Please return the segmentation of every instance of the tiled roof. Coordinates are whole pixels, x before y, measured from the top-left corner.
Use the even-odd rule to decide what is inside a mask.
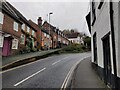
[[[5,12],[15,19],[20,22],[19,16],[17,14],[12,8],[8,2],[2,2],[2,12]]]
[[[66,34],[66,37],[69,38],[77,38],[79,35],[79,33],[72,33],[70,34]]]

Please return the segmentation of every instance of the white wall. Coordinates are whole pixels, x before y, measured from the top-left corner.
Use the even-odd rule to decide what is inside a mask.
[[[102,9],[98,9],[99,2],[97,2],[96,5],[96,22],[95,22],[93,27],[92,28],[92,37],[91,37],[93,40],[93,35],[95,32],[96,30],[97,42],[97,52],[98,66],[102,67],[103,68],[104,68],[103,53],[103,44],[101,38],[102,38],[108,33],[111,31],[110,24],[110,19],[109,15],[110,17],[109,10],[109,3],[108,2],[104,2],[101,8]],[[112,55],[112,51],[111,52],[111,58],[112,70],[112,74],[113,72],[113,64]],[[93,43],[92,46],[92,54],[93,58],[92,56],[92,61],[94,61],[94,57],[93,54],[94,56],[93,52],[94,54],[93,49]],[[111,50],[112,50],[111,35],[110,33],[110,46]]]

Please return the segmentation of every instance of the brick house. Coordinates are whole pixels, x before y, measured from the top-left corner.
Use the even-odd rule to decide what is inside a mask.
[[[42,38],[41,43],[41,49],[43,50],[47,50],[52,48],[52,39],[48,32],[46,30],[42,29],[41,32],[42,36],[41,34]]]
[[[25,17],[15,8],[9,3],[7,1],[8,6],[11,7],[11,8],[16,14],[19,18],[22,23],[21,30],[21,41],[19,47],[20,45],[20,49],[19,49],[22,53],[23,49],[25,51],[31,52],[29,51],[33,49],[32,48],[36,47],[36,34],[37,30],[33,28]],[[28,50],[25,49],[29,48],[28,49]]]
[[[16,9],[9,3],[5,1],[6,2],[2,2],[2,12],[0,12],[0,18],[1,22],[0,26],[1,28],[0,35],[1,33],[0,42],[1,45],[0,46],[2,53],[3,56],[7,56],[19,53],[22,49],[26,48],[26,47],[29,43],[30,48],[34,48],[32,47],[36,46],[36,30],[32,27],[31,26],[25,17]]]
[[[2,56],[8,56],[13,54],[18,51],[20,47],[19,48],[20,41],[21,31],[21,27],[22,23],[17,15],[11,7],[10,8],[7,2],[3,2],[2,5],[2,12],[0,12],[0,29],[1,27],[0,31],[0,35],[1,33],[0,38],[0,47],[2,52]]]
[[[40,26],[41,28],[41,24],[38,24],[38,25],[31,20],[29,20],[29,22],[31,25],[31,26],[35,28],[36,31],[37,29],[36,35],[37,41],[36,39],[37,43],[36,46],[38,50],[41,50],[41,46],[42,36],[42,32]]]
[[[49,34],[50,32],[50,34],[52,37],[51,36],[52,40],[52,46],[53,50],[55,48],[57,48],[57,42],[58,40],[57,36],[58,38],[57,34],[58,36],[57,31],[56,27],[55,27],[51,25],[46,21],[45,21],[42,26],[42,28],[44,28]],[[50,31],[49,32],[49,30],[50,30]]]

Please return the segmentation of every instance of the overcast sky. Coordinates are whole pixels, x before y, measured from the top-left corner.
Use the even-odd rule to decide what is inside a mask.
[[[28,20],[30,19],[36,23],[37,23],[37,21],[38,17],[42,17],[43,21],[47,20],[48,22],[48,18],[47,14],[50,12],[54,12],[53,13],[50,17],[50,22],[53,26],[57,27],[61,30],[68,29],[76,29],[80,32],[87,32],[85,33],[89,34],[88,28],[86,22],[85,17],[88,13],[89,9],[89,0],[18,0],[20,1],[16,0],[17,1],[13,0],[6,0],[9,2],[23,14]]]

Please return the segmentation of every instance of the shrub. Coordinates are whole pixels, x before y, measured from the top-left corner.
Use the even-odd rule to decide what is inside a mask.
[[[86,47],[85,49],[85,46],[78,44],[72,44],[68,46],[67,46],[60,51],[60,53],[77,53],[85,51]]]

